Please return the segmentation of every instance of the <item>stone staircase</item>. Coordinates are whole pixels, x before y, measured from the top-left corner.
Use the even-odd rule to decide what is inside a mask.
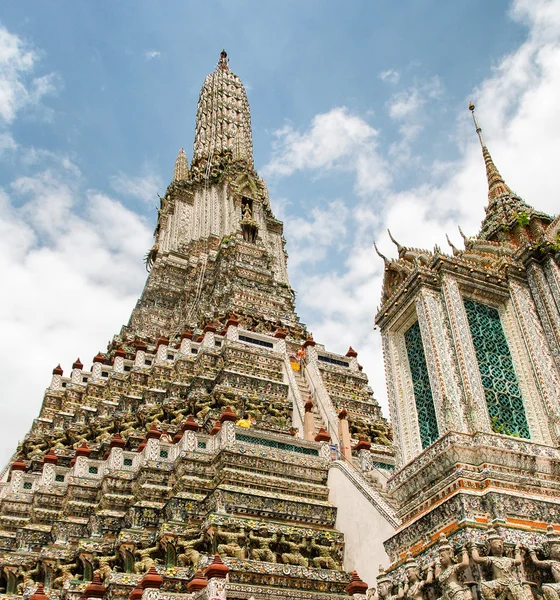
[[[305,404],[311,396],[311,393],[308,385],[301,371],[294,370],[293,373],[297,384],[298,390],[302,403]],[[314,421],[314,434],[317,434],[320,428],[325,426],[315,402],[312,409],[312,413]]]
[[[376,477],[375,471],[364,472],[363,475],[366,480],[379,494],[384,500],[396,510],[398,510],[398,504],[386,490],[385,486],[381,482],[377,475]]]

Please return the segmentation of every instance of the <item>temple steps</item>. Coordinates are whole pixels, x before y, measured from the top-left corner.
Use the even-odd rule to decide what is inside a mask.
[[[296,382],[298,387],[298,391],[303,405],[306,403],[311,396],[311,392],[307,383],[301,371],[294,370],[294,374]],[[315,401],[311,412],[313,416],[314,426],[314,434],[317,434],[320,428],[324,426],[323,421],[320,415],[317,407]]]

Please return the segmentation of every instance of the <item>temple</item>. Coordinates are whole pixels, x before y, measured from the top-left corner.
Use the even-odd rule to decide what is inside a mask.
[[[382,336],[392,426],[385,420],[353,347],[344,356],[332,352],[316,341],[295,313],[295,296],[289,282],[282,223],[273,215],[265,183],[254,169],[250,110],[245,90],[223,51],[214,71],[205,78],[198,103],[192,161],[182,148],[177,157],[171,182],[161,200],[152,247],[146,255],[147,282],[128,322],[87,370],[77,358],[67,377],[59,364],[54,370],[39,413],[0,480],[0,597],[39,600],[227,600],[336,600],[369,598],[423,600],[560,600],[560,311],[560,220],[533,209],[511,190],[496,168],[471,105],[487,173],[489,202],[480,232],[447,254],[397,245],[398,258],[386,258],[381,307],[375,319]]]
[[[192,161],[182,148],[177,157],[171,182],[161,198],[153,244],[145,258],[149,275],[128,323],[94,359],[89,369],[77,358],[67,376],[59,365],[55,368],[39,414],[4,474],[0,501],[0,587],[6,596],[46,595],[50,598],[140,598],[142,594],[187,597],[270,598],[336,600],[368,588],[362,580],[372,565],[387,561],[381,542],[396,526],[395,508],[382,489],[394,466],[392,434],[352,348],[344,356],[333,353],[314,340],[294,311],[294,292],[289,285],[283,226],[271,210],[267,188],[254,169],[250,111],[245,90],[223,51],[216,67],[204,80],[198,103]],[[380,540],[365,555],[361,547],[362,523],[356,511],[380,526]]]

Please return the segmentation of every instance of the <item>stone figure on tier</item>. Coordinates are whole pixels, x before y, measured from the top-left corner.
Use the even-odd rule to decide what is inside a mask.
[[[485,600],[534,600],[531,592],[525,589],[517,574],[517,567],[522,564],[521,548],[517,545],[515,549],[515,558],[504,557],[504,547],[503,540],[494,529],[489,529],[487,533],[487,541],[489,548],[489,555],[485,557],[480,556],[474,543],[471,550],[471,556],[476,563],[492,568],[492,581],[481,581],[481,591]]]
[[[340,568],[333,556],[334,552],[333,544],[329,539],[322,535],[318,540],[312,539],[311,544],[311,549],[314,556],[312,561],[314,568],[333,569]]]
[[[77,567],[77,563],[63,564],[58,563],[57,567],[57,571],[59,574],[54,580],[52,585],[53,589],[63,589],[67,587],[67,583],[74,579],[73,570]]]
[[[270,535],[267,529],[263,527],[257,531],[258,535],[255,535],[252,530],[249,535],[249,538],[253,546],[251,553],[251,559],[271,562],[276,562],[276,555],[270,548],[271,544],[276,543],[277,539],[276,533]]]
[[[247,203],[243,205],[242,214],[242,218],[247,221],[252,220],[252,216],[251,209],[248,203]]]
[[[177,556],[177,565],[183,567],[189,565],[195,565],[199,562],[200,554],[197,549],[205,540],[206,536],[203,532],[199,537],[187,540],[179,540],[178,545],[183,551]]]
[[[405,597],[409,600],[424,600],[424,595],[423,590],[426,585],[430,585],[433,581],[433,567],[429,567],[426,580],[421,579],[419,573],[419,565],[413,558],[410,551],[407,556],[407,560],[404,565],[407,579],[403,589]]]
[[[439,582],[444,600],[472,600],[472,595],[466,586],[462,584],[459,577],[462,572],[469,567],[469,557],[466,548],[462,548],[462,557],[461,562],[454,563],[454,551],[451,545],[447,541],[445,534],[441,534],[439,539],[438,556],[435,562],[435,578]]]
[[[547,532],[548,559],[544,560],[538,559],[534,548],[531,549],[529,554],[532,562],[537,568],[550,572],[553,582],[549,583],[542,583],[543,596],[545,600],[560,600],[560,535],[555,533],[552,525],[548,525]]]
[[[286,534],[281,536],[279,544],[280,551],[282,552],[281,557],[284,564],[300,565],[301,566],[308,567],[308,559],[303,556],[301,552],[307,550],[307,543],[300,534],[296,533]]]
[[[377,577],[377,589],[373,594],[368,591],[368,600],[372,599],[377,600],[402,600],[404,597],[404,588],[400,582],[398,588],[398,593],[395,595],[392,594],[393,586],[393,580],[386,574],[382,565],[379,565],[379,573]]]
[[[244,542],[246,541],[247,537],[244,527],[240,527],[238,532],[228,532],[220,528],[217,529],[216,535],[218,542],[217,550],[220,555],[241,559],[245,558]]]

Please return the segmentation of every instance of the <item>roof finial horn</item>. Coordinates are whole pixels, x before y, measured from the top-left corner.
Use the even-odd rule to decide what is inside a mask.
[[[378,256],[384,260],[385,264],[388,264],[389,262],[388,258],[380,252],[377,246],[375,241],[374,240],[373,245]]]
[[[395,244],[398,250],[400,256],[401,252],[402,251],[406,249],[396,241],[393,237],[389,229],[387,229],[387,231],[391,241]]]
[[[458,248],[452,243],[447,233],[446,234],[446,238],[449,245],[452,248],[454,256],[455,256],[460,252]]]

